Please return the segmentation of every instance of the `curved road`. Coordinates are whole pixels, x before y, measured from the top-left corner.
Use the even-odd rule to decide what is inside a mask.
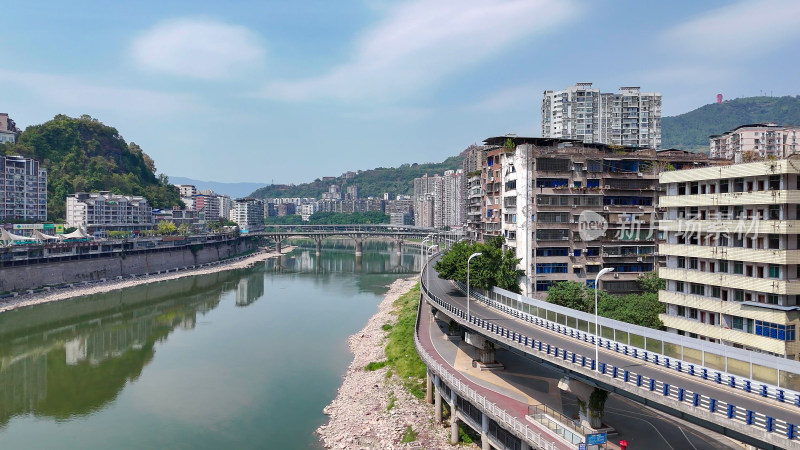
[[[705,381],[701,379],[611,351],[600,347],[600,361],[619,367],[631,369],[640,374],[695,392],[794,424],[800,425],[800,407],[792,404],[782,404],[772,399],[765,399],[756,394],[749,394],[740,390],[733,390],[727,386]],[[581,355],[594,355],[594,345],[557,333],[513,317],[473,299],[470,303],[470,311],[471,315],[535,339],[540,340]],[[462,310],[466,310],[466,297],[451,281],[440,279],[430,263],[425,275],[429,288],[433,294]]]

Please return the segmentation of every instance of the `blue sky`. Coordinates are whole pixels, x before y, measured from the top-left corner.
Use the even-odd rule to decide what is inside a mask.
[[[541,92],[589,81],[605,91],[633,85],[664,94],[664,115],[679,114],[714,101],[718,92],[729,98],[767,94],[797,96],[800,1],[708,1],[512,0],[215,1],[7,2],[3,6],[0,112],[8,112],[20,126],[42,123],[57,114],[89,114],[118,129],[126,140],[135,142],[155,159],[159,172],[205,180],[297,183],[350,170],[442,160],[487,137],[508,133],[540,136]]]

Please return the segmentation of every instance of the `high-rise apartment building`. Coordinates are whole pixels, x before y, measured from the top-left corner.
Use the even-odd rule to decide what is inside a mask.
[[[152,210],[147,200],[140,196],[130,196],[113,194],[107,191],[102,191],[94,193],[80,192],[66,196],[66,224],[70,227],[81,227],[90,232],[101,230],[137,230],[153,228],[154,220]]]
[[[717,343],[798,359],[800,350],[797,334],[800,318],[800,160],[781,159],[662,173],[659,180],[664,192],[658,203],[665,216],[658,226],[666,239],[658,251],[666,257],[666,266],[659,269],[659,276],[666,280],[666,290],[660,292],[659,300],[666,305],[666,313],[660,316],[667,330]]]
[[[19,156],[0,156],[0,219],[11,220],[22,220],[45,221],[47,217],[47,169],[40,168],[39,161]]]
[[[610,292],[624,293],[639,291],[638,279],[642,274],[652,271],[657,262],[656,247],[657,234],[653,228],[658,172],[662,166],[682,167],[707,164],[707,156],[681,152],[658,152],[652,149],[627,149],[623,151],[604,145],[557,139],[512,137],[513,146],[505,145],[509,136],[488,138],[485,143],[495,146],[487,152],[487,163],[483,170],[485,212],[482,227],[483,241],[498,235],[504,236],[506,247],[514,250],[526,275],[523,285],[523,292],[537,296],[558,281],[577,281],[593,287],[595,275],[603,267],[612,267],[616,270],[603,281],[602,288]]]
[[[240,198],[233,201],[233,208],[231,212],[231,220],[236,223],[242,233],[249,233],[264,230],[264,204],[263,200],[251,198]]]
[[[427,227],[442,228],[444,207],[442,206],[443,196],[442,198],[443,181],[441,177],[436,175],[432,176],[426,174],[421,177],[414,179],[414,217],[416,226]]]
[[[599,143],[629,147],[637,147],[659,149],[661,145],[661,112],[662,96],[658,93],[643,93],[639,87],[621,87],[617,93],[603,93],[598,89],[592,87],[592,83],[580,83],[559,91],[544,91],[542,103],[542,137],[573,139],[588,143]]]
[[[444,209],[442,220],[442,226],[447,227],[462,226],[464,222],[464,207],[463,172],[460,168],[459,170],[448,170],[443,173],[442,192],[442,205]]]
[[[785,158],[800,151],[800,126],[780,126],[774,123],[742,125],[723,134],[710,136],[709,156],[715,158],[733,160],[738,163],[747,160],[749,156],[764,158],[766,157]]]

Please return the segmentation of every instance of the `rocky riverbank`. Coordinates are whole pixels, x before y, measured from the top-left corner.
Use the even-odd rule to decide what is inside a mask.
[[[348,368],[336,398],[323,411],[329,418],[329,422],[316,430],[325,448],[342,449],[391,449],[414,448],[431,449],[464,448],[448,444],[449,430],[433,423],[434,407],[406,392],[396,374],[387,377],[388,366],[371,372],[364,369],[369,363],[385,360],[386,331],[381,328],[385,324],[395,324],[397,317],[392,313],[394,301],[412,288],[417,281],[416,277],[393,282],[375,314],[363,329],[349,338],[349,346],[354,355],[354,359]],[[409,425],[416,435],[412,442],[402,443],[404,435]]]
[[[283,248],[281,253],[272,252],[265,250],[246,256],[233,258],[201,267],[158,274],[137,276],[121,280],[113,279],[88,285],[82,284],[77,284],[71,287],[21,295],[0,300],[0,313],[18,308],[30,306],[88,295],[97,294],[144,284],[170,280],[191,276],[208,274],[222,271],[245,268],[261,261],[292,251],[295,247],[288,246]]]

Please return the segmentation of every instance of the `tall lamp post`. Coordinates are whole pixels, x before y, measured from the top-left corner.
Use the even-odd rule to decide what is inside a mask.
[[[615,268],[604,268],[597,274],[594,287],[595,291],[595,357],[595,368],[598,373],[599,371],[599,339],[598,316],[598,297],[599,281],[600,277],[608,273],[612,272]]]
[[[466,285],[467,291],[467,319],[469,322],[470,314],[469,302],[470,298],[470,281],[469,283],[470,275],[470,261],[475,257],[483,255],[477,252],[468,257],[467,266],[467,287]]]
[[[420,248],[421,268],[420,277],[421,275],[422,277],[425,264],[425,260],[423,256],[423,250],[424,252],[426,242],[431,238],[431,235],[429,235],[424,238],[423,239]]]
[[[436,248],[438,246],[436,245],[432,245],[427,249],[426,254],[426,260],[428,259],[430,254],[432,254],[432,249]],[[426,270],[425,277],[426,275],[426,284],[428,287],[429,290],[429,270]]]

